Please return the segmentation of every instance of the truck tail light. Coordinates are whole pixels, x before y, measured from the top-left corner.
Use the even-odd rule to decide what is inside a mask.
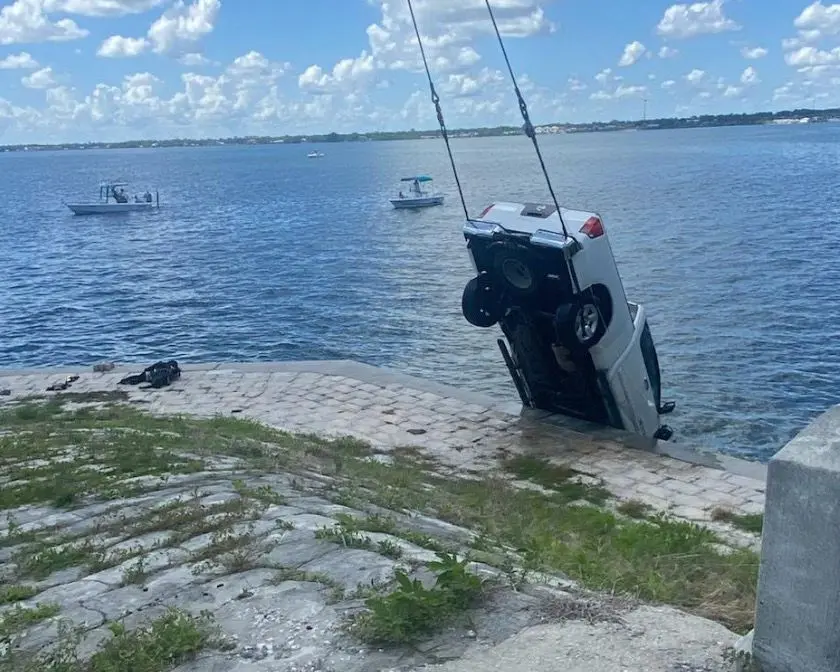
[[[604,229],[603,224],[600,218],[596,216],[590,216],[585,222],[579,231],[587,236],[591,239],[593,239],[604,235]]]

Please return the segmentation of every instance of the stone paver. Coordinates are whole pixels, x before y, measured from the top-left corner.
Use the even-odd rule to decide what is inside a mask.
[[[481,473],[498,468],[499,458],[520,455],[540,456],[600,480],[620,500],[638,500],[679,517],[709,524],[713,510],[721,507],[739,515],[764,512],[764,482],[700,464],[694,464],[623,445],[619,441],[600,438],[484,405],[426,390],[420,380],[414,388],[405,376],[398,383],[385,378],[376,382],[344,375],[305,370],[272,370],[272,365],[229,365],[208,369],[186,367],[181,379],[166,389],[148,390],[116,384],[120,378],[139,369],[118,368],[106,373],[95,373],[80,367],[69,392],[124,389],[140,406],[153,413],[184,413],[207,417],[218,414],[252,418],[284,430],[334,436],[355,436],[384,451],[399,447],[417,447],[454,473]],[[12,392],[0,401],[42,393],[49,384],[62,381],[65,375],[49,371],[0,376],[0,387]],[[710,523],[720,531],[738,537],[727,525]]]

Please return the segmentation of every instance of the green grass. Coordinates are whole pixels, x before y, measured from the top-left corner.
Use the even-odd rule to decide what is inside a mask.
[[[638,519],[646,519],[653,511],[651,506],[639,500],[633,499],[622,502],[616,506],[616,510],[620,513],[631,518]]]
[[[11,636],[28,627],[47,619],[51,618],[59,613],[59,609],[58,605],[52,604],[39,604],[34,607],[29,608],[18,605],[0,615],[0,644],[4,641],[8,641]]]
[[[358,491],[366,491],[368,499],[381,506],[418,511],[480,532],[487,538],[513,549],[524,557],[530,569],[559,572],[591,589],[613,592],[644,600],[671,604],[719,621],[742,633],[752,626],[759,556],[745,549],[723,554],[715,545],[722,541],[705,527],[659,515],[641,521],[614,514],[599,507],[575,504],[580,498],[576,483],[571,491],[561,483],[547,494],[514,487],[504,479],[489,478],[478,481],[456,480],[433,474],[407,460],[397,460],[392,466],[370,461],[348,461],[343,472]]]
[[[434,586],[427,588],[417,579],[411,579],[404,571],[396,570],[397,585],[393,591],[383,595],[376,594],[368,598],[365,603],[368,610],[351,621],[349,630],[363,640],[375,644],[406,644],[439,630],[475,604],[482,593],[484,581],[466,569],[469,560],[465,558],[460,560],[455,555],[439,554],[439,560],[427,564],[427,568],[435,573],[436,578]]]
[[[590,588],[673,605],[719,621],[740,632],[752,625],[758,557],[749,551],[720,552],[721,540],[704,527],[659,516],[625,504],[614,514],[603,506],[610,494],[602,488],[578,483],[574,472],[535,458],[515,458],[504,464],[507,473],[542,486],[543,492],[513,486],[509,478],[491,477],[480,480],[460,480],[436,474],[434,464],[411,451],[396,451],[392,465],[368,459],[370,447],[353,439],[331,440],[276,431],[254,422],[232,418],[152,417],[124,403],[69,411],[59,399],[40,405],[34,402],[0,411],[0,425],[20,431],[0,438],[0,465],[26,482],[0,490],[0,509],[29,504],[74,506],[86,497],[104,499],[163,486],[168,475],[208,469],[217,454],[241,458],[252,473],[321,473],[336,480],[327,497],[358,507],[373,504],[395,511],[417,511],[473,530],[480,535],[482,549],[505,548],[524,558],[527,568],[564,574]],[[202,509],[192,502],[175,503],[135,521],[114,520],[110,531],[122,529],[133,534],[169,530],[171,544],[198,534],[227,530],[236,522],[251,520],[267,507],[283,500],[267,488],[250,487],[243,482],[237,485],[241,499]],[[38,578],[70,566],[104,567],[115,561],[90,544],[79,540],[65,546],[17,532],[5,542],[23,545],[17,558],[23,575]],[[321,533],[329,540],[394,555],[399,551],[367,543],[365,532],[386,532],[433,550],[450,550],[450,544],[415,531],[398,529],[391,518],[373,517],[341,522]],[[127,482],[138,475],[151,477],[143,485]]]
[[[715,521],[726,522],[743,531],[756,534],[761,534],[763,527],[763,514],[737,514],[729,510],[717,508],[711,512],[711,518]]]
[[[33,586],[13,585],[0,585],[0,604],[7,604],[22,601],[30,598],[37,594],[37,590]]]
[[[602,505],[612,496],[605,488],[581,483],[574,480],[579,474],[568,467],[552,464],[548,460],[529,456],[517,456],[506,461],[504,465],[505,469],[520,479],[529,481],[555,492],[570,502],[580,500],[586,501],[596,505]]]
[[[192,659],[206,647],[225,647],[226,643],[218,638],[210,616],[206,613],[198,617],[173,608],[169,610],[162,616],[135,630],[127,630],[121,623],[113,622],[107,624],[112,634],[88,660],[81,660],[77,652],[80,636],[80,632],[64,628],[57,646],[33,658],[9,657],[0,661],[0,672],[166,672]]]

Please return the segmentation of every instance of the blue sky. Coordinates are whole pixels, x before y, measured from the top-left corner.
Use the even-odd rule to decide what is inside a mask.
[[[390,130],[436,126],[405,0],[4,0],[0,5],[0,144],[78,140]],[[840,4],[794,0],[717,0],[684,4],[658,0],[636,3],[607,0],[491,0],[535,124],[640,118],[646,98],[648,117],[840,105]],[[449,127],[519,123],[518,110],[482,0],[413,0]]]

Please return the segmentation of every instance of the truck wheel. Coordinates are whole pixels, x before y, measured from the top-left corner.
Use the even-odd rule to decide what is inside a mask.
[[[483,328],[489,328],[496,324],[499,318],[498,300],[492,287],[484,278],[477,277],[470,280],[465,286],[462,296],[462,312],[466,320],[472,325]]]
[[[555,324],[559,339],[564,345],[579,349],[589,349],[598,343],[605,333],[606,327],[598,300],[594,297],[582,297],[578,302],[561,306],[557,311]]]
[[[535,292],[538,287],[539,279],[538,275],[530,257],[525,250],[515,246],[505,245],[500,248],[494,257],[494,269],[498,277],[501,277],[509,288],[520,295],[529,295]]]

